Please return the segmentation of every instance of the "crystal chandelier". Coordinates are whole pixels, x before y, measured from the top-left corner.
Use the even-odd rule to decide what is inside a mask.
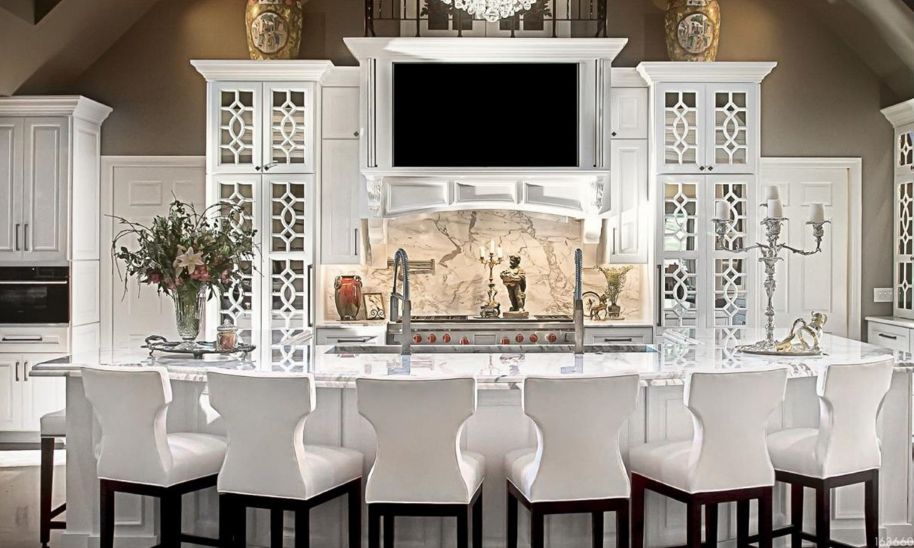
[[[472,16],[484,18],[488,22],[496,22],[502,19],[511,17],[519,12],[529,10],[536,0],[440,0],[445,4],[449,5],[453,3],[454,7],[461,10],[464,10]]]

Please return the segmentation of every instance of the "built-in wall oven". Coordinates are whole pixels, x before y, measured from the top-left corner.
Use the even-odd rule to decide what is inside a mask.
[[[0,325],[33,325],[66,324],[70,321],[69,267],[0,267]]]

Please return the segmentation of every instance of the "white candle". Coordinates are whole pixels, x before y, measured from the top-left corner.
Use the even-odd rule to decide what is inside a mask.
[[[779,187],[775,185],[767,187],[766,194],[766,201],[776,200],[780,200]]]
[[[490,240],[489,252],[494,255],[496,251],[496,245],[494,241],[495,240]]]
[[[481,246],[479,249],[479,256],[480,258],[484,258],[485,256],[485,250],[484,246]]]
[[[778,219],[783,217],[782,205],[780,199],[769,199],[767,202],[767,217],[772,218]]]
[[[809,218],[809,222],[814,223],[821,223],[825,222],[825,215],[824,204],[820,203],[810,203]]]
[[[503,251],[501,247],[499,246],[497,250],[497,254],[498,258],[502,258],[503,256]]]
[[[730,220],[730,209],[728,205],[725,201],[721,200],[716,202],[715,218],[721,220]]]

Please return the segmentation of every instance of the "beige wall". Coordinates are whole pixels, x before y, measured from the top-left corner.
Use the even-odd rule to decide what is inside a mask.
[[[872,288],[891,286],[891,129],[878,110],[903,98],[894,96],[845,43],[816,19],[816,13],[795,0],[721,0],[723,26],[719,60],[774,60],[780,64],[763,85],[763,156],[851,156],[863,158],[863,314],[890,314],[891,305],[872,303]],[[204,83],[188,63],[193,58],[243,58],[246,54],[242,22],[243,0],[161,0],[85,73],[64,88],[19,90],[35,92],[60,91],[82,93],[112,105],[115,110],[105,126],[103,142],[104,154],[204,154]],[[362,0],[311,0],[306,5],[302,58],[329,58],[339,64],[353,64],[340,38],[362,34]],[[630,39],[617,64],[630,67],[642,60],[664,60],[662,0],[610,0],[609,34]]]

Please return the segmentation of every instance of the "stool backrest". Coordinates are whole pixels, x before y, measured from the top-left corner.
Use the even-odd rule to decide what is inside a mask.
[[[782,404],[785,395],[787,374],[786,368],[715,372],[695,372],[690,376],[684,395],[686,405],[693,417],[694,434],[689,458],[688,479],[691,492],[735,489],[774,485],[774,471],[767,449],[767,423],[772,412]]]
[[[222,416],[227,434],[228,442],[225,459],[218,478],[218,491],[225,492],[282,497],[310,496],[308,472],[310,468],[301,465],[305,458],[303,431],[306,418],[315,408],[314,384],[310,375],[300,374],[276,374],[210,371],[207,375],[211,406]]]
[[[82,376],[86,398],[91,404],[101,427],[101,439],[97,449],[97,471],[100,478],[158,485],[163,485],[174,463],[167,439],[166,426],[167,407],[173,399],[166,369],[159,367],[93,367],[82,369]]]
[[[466,502],[471,495],[463,478],[461,452],[459,445],[463,424],[476,410],[476,382],[470,377],[428,379],[380,378],[361,378],[356,381],[359,413],[372,425],[377,437],[376,459],[368,477],[366,488],[366,501],[371,502],[404,502],[431,503]]]
[[[619,431],[635,409],[639,384],[639,374],[620,375],[565,378],[528,377],[524,383],[524,412],[535,422],[538,440],[536,456],[530,476],[522,479],[527,484],[532,500],[556,500],[628,497],[630,493],[630,481],[622,459],[619,444]]]
[[[864,363],[838,364],[830,365],[819,379],[818,390],[820,400],[820,424],[816,455],[823,474],[827,477],[876,468],[881,466],[881,453],[877,436],[876,421],[882,402],[890,387],[894,364],[894,359],[880,359]]]

